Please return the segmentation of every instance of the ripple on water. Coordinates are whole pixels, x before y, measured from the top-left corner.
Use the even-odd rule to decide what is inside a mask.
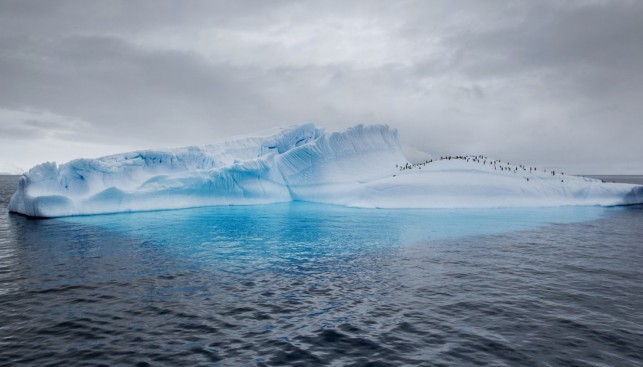
[[[35,221],[0,213],[0,365],[219,365],[456,366],[477,365],[506,366],[638,366],[643,358],[643,245],[642,207],[525,211],[440,211],[427,214],[416,211],[373,211],[298,204],[257,208],[224,208]]]

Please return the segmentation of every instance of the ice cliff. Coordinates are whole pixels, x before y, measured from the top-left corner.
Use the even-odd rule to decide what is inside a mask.
[[[615,205],[643,203],[643,186],[602,183],[598,180],[569,176],[562,177],[539,171],[528,173],[521,169],[499,171],[490,164],[462,159],[442,160],[405,170],[398,168],[408,163],[403,155],[396,130],[383,125],[358,126],[339,132],[328,132],[311,124],[275,129],[261,134],[237,137],[215,144],[174,149],[138,151],[93,159],[79,159],[58,166],[49,162],[38,165],[22,176],[8,208],[12,211],[35,217],[53,217],[75,215],[183,208],[209,205],[260,204],[297,200],[363,207],[402,208],[483,207],[582,205]]]

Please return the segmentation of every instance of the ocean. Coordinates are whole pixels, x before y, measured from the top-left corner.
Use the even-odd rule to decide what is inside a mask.
[[[324,366],[641,366],[643,362],[643,206],[509,209],[409,210],[356,209],[299,202],[258,206],[233,206],[51,219],[31,219],[7,212],[8,201],[16,186],[18,176],[0,176],[0,366]],[[625,179],[643,184],[643,176],[601,176],[606,181]]]

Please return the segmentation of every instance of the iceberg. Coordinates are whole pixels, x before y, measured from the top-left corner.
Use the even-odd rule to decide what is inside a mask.
[[[296,201],[304,201],[370,208],[472,208],[589,205],[611,206],[643,203],[643,186],[626,184],[606,183],[593,179],[566,175],[493,161],[481,156],[446,157],[413,165],[404,157],[396,130],[385,125],[359,125],[343,131],[327,131],[312,124],[284,127],[256,134],[231,138],[214,144],[163,150],[144,150],[91,159],[79,159],[60,165],[50,162],[35,166],[21,177],[9,206],[10,211],[34,217],[53,217],[173,209],[218,205],[249,205]]]

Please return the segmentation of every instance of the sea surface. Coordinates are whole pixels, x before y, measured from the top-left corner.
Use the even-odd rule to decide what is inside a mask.
[[[0,366],[444,366],[643,366],[643,206],[520,209],[452,210],[371,210],[302,203],[255,206],[215,207],[170,211],[33,220],[7,212],[8,201],[15,188],[17,176],[0,176]]]

